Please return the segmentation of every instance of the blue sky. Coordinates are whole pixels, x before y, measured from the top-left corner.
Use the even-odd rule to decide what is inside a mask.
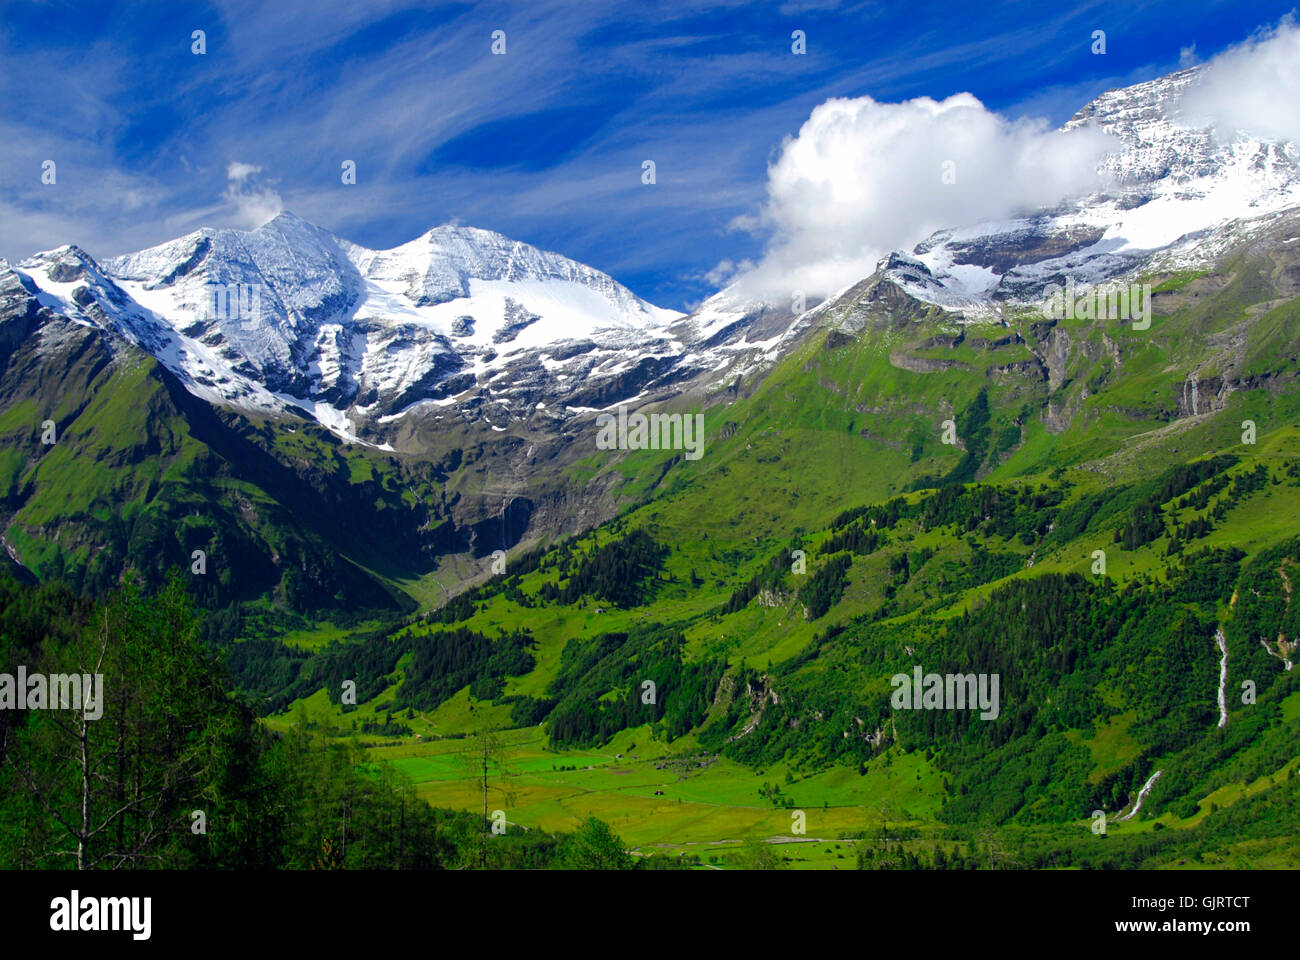
[[[759,257],[767,238],[734,222],[757,216],[765,201],[768,166],[817,105],[832,97],[869,97],[889,102],[968,91],[1007,118],[1044,117],[1055,126],[1103,90],[1160,76],[1193,57],[1203,61],[1291,11],[1292,3],[938,3],[557,3],[400,5],[382,3],[84,4],[6,0],[0,29],[0,255],[12,260],[71,241],[102,257],[148,246],[204,226],[246,226],[278,205],[368,247],[394,246],[448,220],[488,228],[595,265],[659,305],[682,309],[717,289],[707,275],[721,261]],[[506,55],[490,53],[494,30],[506,31]],[[191,53],[193,30],[206,31],[206,55]],[[342,161],[356,162],[357,184],[341,183]],[[44,160],[56,161],[57,184],[41,184]],[[793,30],[806,32],[807,54],[791,53]],[[1106,55],[1090,52],[1096,29],[1106,31]],[[641,183],[644,160],[656,162],[656,184]],[[231,164],[249,172],[232,182]]]

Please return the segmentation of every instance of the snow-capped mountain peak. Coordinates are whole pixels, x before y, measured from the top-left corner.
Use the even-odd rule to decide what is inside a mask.
[[[1221,131],[1182,110],[1183,98],[1201,78],[1201,69],[1193,67],[1144,83],[1106,92],[1080,110],[1063,129],[1090,125],[1114,138],[1120,147],[1100,160],[1098,172],[1105,187],[1095,193],[1030,217],[940,231],[916,246],[908,259],[922,263],[929,276],[920,276],[913,265],[887,269],[887,275],[916,298],[974,316],[996,314],[1000,300],[1036,301],[1046,286],[1072,276],[1077,282],[1094,283],[1154,269],[1182,269],[1210,261],[1227,244],[1300,204],[1300,151],[1294,143],[1265,140],[1239,131]]]
[[[562,412],[569,403],[583,408],[603,396],[602,381],[612,390],[636,393],[687,349],[668,328],[683,315],[653,306],[599,270],[491,231],[444,224],[392,249],[372,251],[285,211],[255,230],[202,229],[150,249],[105,260],[102,266],[74,246],[38,254],[18,266],[50,306],[75,320],[110,327],[149,351],[203,398],[255,410],[305,412],[349,439],[372,432],[422,405],[444,406],[455,401],[463,417],[485,419],[484,402],[496,408],[494,423],[526,415],[535,403]]]

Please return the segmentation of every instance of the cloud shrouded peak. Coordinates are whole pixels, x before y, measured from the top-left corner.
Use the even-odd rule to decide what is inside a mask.
[[[1264,139],[1300,142],[1300,110],[1295,106],[1300,100],[1300,28],[1293,17],[1287,16],[1275,27],[1261,32],[1246,42],[1230,48],[1202,67],[1200,81],[1187,92],[1181,104],[1185,119],[1194,124],[1211,124],[1221,137],[1231,138],[1235,133],[1243,133]]]
[[[1054,131],[1045,121],[1011,121],[985,108],[975,96],[964,92],[939,101],[924,97],[899,103],[881,103],[869,97],[832,99],[815,108],[796,136],[786,138],[775,162],[768,168],[767,201],[758,220],[740,224],[770,231],[766,253],[757,267],[738,282],[742,294],[757,297],[788,296],[791,290],[803,290],[809,297],[824,296],[870,274],[879,258],[893,250],[907,250],[936,230],[1007,218],[1099,189],[1098,160],[1119,144],[1093,128]]]

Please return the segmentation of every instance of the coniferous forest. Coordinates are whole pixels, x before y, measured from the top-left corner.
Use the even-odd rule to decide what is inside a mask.
[[[487,843],[481,816],[432,808],[387,767],[370,763],[356,744],[316,734],[302,720],[281,736],[263,730],[247,703],[233,693],[221,665],[203,640],[200,617],[178,572],[149,597],[131,580],[96,604],[81,600],[61,585],[28,585],[0,578],[0,655],[7,673],[21,663],[54,674],[85,671],[105,676],[102,717],[85,721],[75,712],[0,712],[0,753],[5,781],[0,816],[0,861],[12,869],[452,869],[483,866],[501,869],[630,869],[636,865],[606,826],[594,817],[566,836],[513,830]]]

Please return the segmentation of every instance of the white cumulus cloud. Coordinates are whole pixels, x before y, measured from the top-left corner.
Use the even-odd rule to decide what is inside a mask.
[[[1293,16],[1286,16],[1277,26],[1263,30],[1247,41],[1230,48],[1212,59],[1204,66],[1200,81],[1183,97],[1182,108],[1185,118],[1192,123],[1212,123],[1219,134],[1229,138],[1239,132],[1267,139],[1300,142],[1300,29]]]
[[[936,230],[1004,219],[1101,188],[1097,161],[1119,144],[1095,129],[1084,127],[1061,133],[1042,120],[1009,120],[987,109],[973,94],[959,93],[941,101],[920,98],[900,103],[881,103],[869,97],[832,99],[815,108],[796,136],[787,137],[768,173],[767,200],[756,225],[771,235],[760,264],[738,282],[743,295],[773,297],[801,289],[810,298],[824,296],[871,274],[879,257],[895,250],[907,250]]]

